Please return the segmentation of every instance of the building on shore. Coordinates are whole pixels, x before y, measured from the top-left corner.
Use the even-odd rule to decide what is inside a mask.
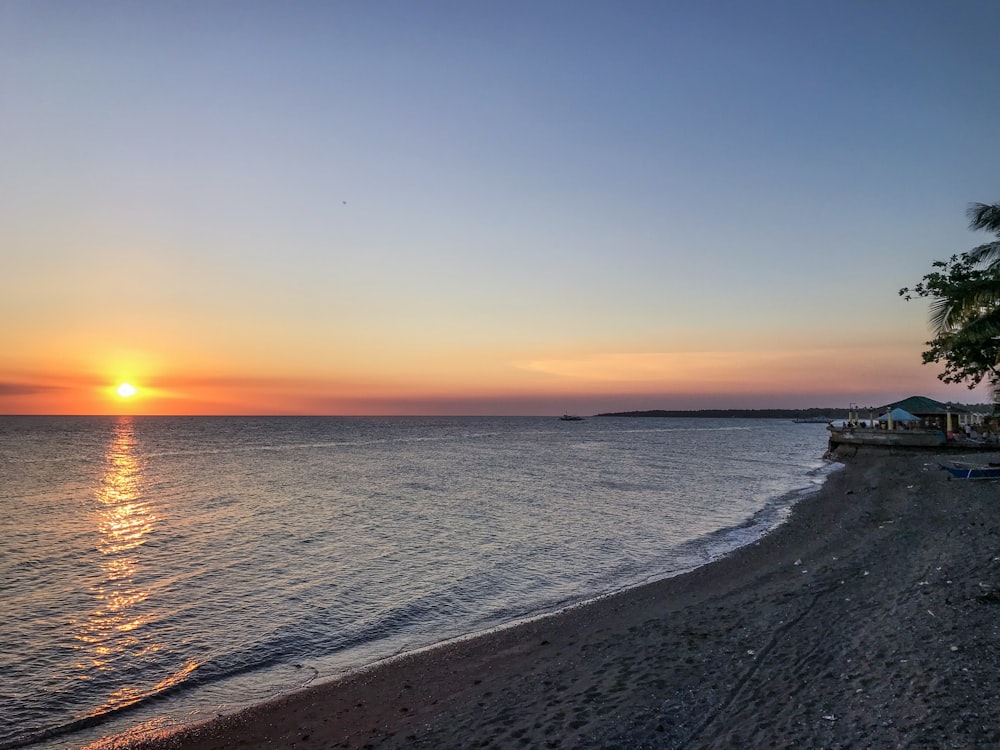
[[[983,434],[980,429],[983,417],[957,405],[946,404],[923,396],[912,396],[900,401],[863,410],[855,405],[851,406],[848,419],[838,424],[830,424],[829,450],[834,453],[841,449],[853,446],[868,446],[888,448],[926,448],[997,449],[996,437]]]
[[[948,433],[958,432],[962,426],[972,423],[973,414],[963,407],[947,404],[922,396],[911,396],[901,401],[886,405],[880,408],[880,413],[891,412],[896,409],[902,409],[918,418],[921,427],[938,429]]]

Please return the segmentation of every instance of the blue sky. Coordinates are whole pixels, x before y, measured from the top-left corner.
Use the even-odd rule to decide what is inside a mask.
[[[523,3],[14,2],[0,4],[0,138],[5,145],[0,181],[0,311],[11,324],[0,336],[0,382],[53,392],[82,405],[81,384],[124,377],[146,381],[150,410],[374,412],[410,411],[509,412],[783,405],[893,400],[918,389],[936,397],[979,398],[961,388],[943,388],[919,359],[928,331],[922,303],[903,303],[895,291],[918,280],[934,261],[983,241],[965,228],[967,203],[996,201],[1000,5],[985,2]],[[11,400],[0,411],[49,408]]]

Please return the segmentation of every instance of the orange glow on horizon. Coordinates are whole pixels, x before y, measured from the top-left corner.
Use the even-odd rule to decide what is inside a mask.
[[[168,350],[113,352],[97,349],[86,359],[29,370],[0,370],[0,414],[135,415],[286,415],[541,414],[574,411],[614,411],[647,408],[711,408],[723,402],[729,408],[828,406],[858,401],[883,403],[910,395],[926,395],[940,400],[975,401],[981,397],[960,386],[944,386],[936,380],[937,369],[919,365],[919,345],[892,342],[875,345],[846,344],[838,341],[823,347],[786,343],[782,346],[721,346],[713,350],[615,351],[569,347],[546,351],[457,352],[447,349],[415,359],[373,364],[347,361],[334,365],[319,361],[310,368],[294,362],[255,367],[245,362],[223,362]]]
[[[560,413],[568,398],[579,404],[575,411],[615,411],[636,408],[709,408],[725,401],[726,408],[832,406],[853,401],[886,402],[909,395],[926,395],[946,401],[932,369],[894,368],[884,361],[859,364],[852,378],[836,367],[825,372],[785,362],[780,377],[770,368],[750,365],[725,369],[725,376],[712,368],[634,379],[572,377],[547,372],[525,372],[526,378],[503,385],[492,383],[442,383],[350,384],[334,379],[235,378],[201,379],[177,377],[145,385],[130,397],[119,396],[116,386],[97,386],[71,379],[53,379],[45,386],[26,388],[24,393],[0,393],[0,414],[283,415],[531,414]],[[977,400],[977,395],[953,386],[952,400]]]

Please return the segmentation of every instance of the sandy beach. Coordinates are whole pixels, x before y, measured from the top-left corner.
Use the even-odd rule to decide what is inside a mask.
[[[816,493],[799,503],[788,522],[757,543],[688,574],[629,591],[545,619],[410,656],[209,723],[151,739],[101,743],[101,748],[517,748],[994,748],[1000,746],[1000,483],[949,480],[935,453],[854,457]]]

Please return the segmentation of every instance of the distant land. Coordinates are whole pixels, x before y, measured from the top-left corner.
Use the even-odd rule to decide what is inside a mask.
[[[634,411],[595,414],[596,417],[663,418],[744,418],[779,419],[847,419],[849,410],[842,407],[832,408],[780,409],[715,409],[693,410],[656,410]],[[967,411],[984,414],[992,414],[993,404],[948,404]],[[866,414],[867,408],[862,408],[858,410]]]

